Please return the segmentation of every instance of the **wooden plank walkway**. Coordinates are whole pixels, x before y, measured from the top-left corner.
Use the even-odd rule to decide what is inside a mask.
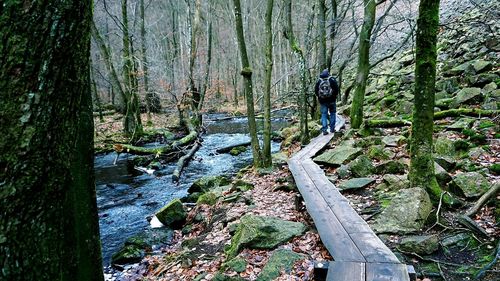
[[[305,147],[288,160],[288,165],[306,205],[307,209],[313,220],[323,243],[334,259],[328,266],[327,280],[332,281],[410,281],[406,265],[400,263],[394,254],[377,236],[366,223],[349,204],[349,202],[327,178],[322,169],[310,159],[328,144],[333,137],[333,134],[319,136],[312,140],[310,144]],[[336,131],[345,125],[345,120],[337,115]]]

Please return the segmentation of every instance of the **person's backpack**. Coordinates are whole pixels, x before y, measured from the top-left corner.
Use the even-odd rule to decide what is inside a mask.
[[[331,75],[330,77],[324,78],[320,78],[319,88],[318,93],[318,97],[322,99],[324,99],[332,97],[334,93],[330,83],[330,81]]]

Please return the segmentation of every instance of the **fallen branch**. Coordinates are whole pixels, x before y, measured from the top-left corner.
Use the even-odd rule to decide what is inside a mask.
[[[498,183],[492,187],[484,194],[480,197],[474,205],[474,206],[469,209],[465,214],[466,216],[470,217],[472,216],[479,211],[479,209],[500,191],[500,183]]]
[[[180,175],[184,167],[188,164],[190,159],[193,157],[197,150],[201,147],[201,143],[200,142],[196,142],[195,144],[186,155],[183,156],[178,160],[177,165],[172,175],[172,181],[175,183],[179,181]]]
[[[251,145],[251,142],[249,141],[241,143],[233,145],[232,145],[217,149],[216,152],[219,153],[227,153],[231,151],[234,148],[242,146],[247,146]]]
[[[489,236],[487,232],[473,220],[469,217],[464,215],[459,215],[458,218],[457,217],[459,223],[476,233],[483,235],[484,237],[488,237]]]
[[[463,108],[459,108],[457,109],[453,109],[436,112],[434,114],[434,120],[445,119],[443,118],[450,117],[457,117],[465,115],[467,116],[478,117],[483,117],[481,116],[489,117],[500,114],[500,110],[487,110],[477,109]]]
[[[396,119],[376,119],[374,120],[365,120],[364,123],[364,127],[369,128],[387,128],[400,127],[411,126],[411,122],[406,120]]]

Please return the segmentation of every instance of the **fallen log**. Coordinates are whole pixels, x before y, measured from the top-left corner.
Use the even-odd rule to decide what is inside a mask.
[[[216,152],[219,153],[227,153],[231,151],[234,148],[242,146],[247,146],[251,145],[251,142],[249,141],[241,143],[233,145],[232,145],[217,149]]]
[[[398,119],[375,119],[373,120],[365,120],[364,123],[364,127],[367,128],[389,128],[400,127],[411,126],[412,123],[410,121]]]
[[[500,183],[497,183],[492,187],[476,201],[476,202],[465,214],[465,215],[470,217],[477,213],[482,206],[486,203],[500,191]]]
[[[436,112],[434,114],[434,120],[445,119],[443,118],[452,117],[457,117],[465,115],[467,116],[476,117],[489,117],[493,116],[498,115],[500,114],[500,110],[487,110],[477,109],[463,108],[460,108],[456,109],[452,109]]]
[[[196,152],[201,146],[201,142],[196,142],[195,144],[186,155],[185,155],[178,159],[177,165],[172,175],[172,180],[175,184],[179,181],[180,175],[183,169],[189,162]]]

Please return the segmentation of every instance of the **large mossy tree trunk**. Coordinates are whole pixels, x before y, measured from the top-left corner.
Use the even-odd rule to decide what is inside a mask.
[[[255,168],[259,168],[263,166],[262,161],[262,154],[258,138],[255,118],[255,114],[253,93],[252,72],[249,62],[243,28],[242,16],[240,0],[233,0],[235,16],[235,21],[238,45],[239,46],[242,69],[241,74],[243,76],[244,90],[244,94],[246,98],[247,114],[248,123],[251,140],[252,153],[253,157],[253,165]]]
[[[273,44],[272,21],[273,8],[274,4],[274,0],[268,0],[267,5],[265,17],[265,33],[266,41],[265,50],[266,58],[265,69],[264,92],[263,103],[264,101],[264,116],[263,139],[263,167],[272,167],[271,146],[271,82],[272,78],[273,58]]]
[[[92,19],[92,1],[9,1],[3,1],[0,11],[0,55],[1,59],[0,70],[0,128],[2,135],[0,142],[0,246],[0,280],[71,280],[78,281],[103,280],[97,212],[93,166],[93,126],[92,105],[89,75],[90,39],[90,26]]]
[[[359,39],[359,52],[355,91],[351,107],[351,111],[350,115],[352,128],[358,129],[361,125],[363,120],[363,106],[366,87],[370,66],[369,58],[370,54],[370,43],[372,30],[374,25],[376,8],[376,0],[364,0],[364,20]]]
[[[421,0],[419,8],[419,14],[417,22],[416,51],[414,102],[410,146],[410,168],[409,177],[411,187],[417,187],[424,188],[434,200],[439,200],[443,192],[437,183],[434,171],[433,148],[433,137],[436,67],[437,49],[436,47],[439,21],[439,0]],[[454,199],[447,195],[443,197],[445,203],[452,204]]]
[[[295,36],[294,36],[292,20],[292,0],[285,0],[285,8],[287,21],[286,28],[286,35],[289,41],[291,48],[293,52],[299,60],[299,65],[301,88],[300,94],[298,98],[299,109],[300,129],[300,135],[301,143],[305,144],[309,143],[309,134],[307,112],[307,97],[308,71],[306,67],[306,63],[303,51],[299,46],[299,44]]]
[[[124,88],[126,108],[123,125],[125,134],[132,137],[133,139],[143,134],[143,130],[140,115],[139,101],[134,73],[134,64],[131,50],[131,46],[128,23],[128,0],[122,0],[121,4],[122,12],[122,33],[123,51],[122,49],[123,57],[123,70],[125,89]]]

